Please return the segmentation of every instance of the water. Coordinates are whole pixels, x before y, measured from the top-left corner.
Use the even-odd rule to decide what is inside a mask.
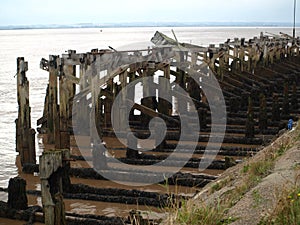
[[[70,48],[78,51],[76,52],[87,52],[94,48],[107,49],[109,45],[118,50],[128,48],[132,49],[137,48],[145,48],[151,45],[150,40],[157,29],[172,37],[171,28],[106,28],[101,30],[93,28],[94,29],[78,29],[22,30],[0,31],[0,118],[0,157],[1,161],[0,166],[0,187],[7,187],[9,178],[13,177],[18,175],[18,170],[15,164],[17,154],[15,151],[15,120],[17,116],[16,83],[16,58],[23,56],[29,63],[29,69],[27,76],[30,82],[30,104],[32,108],[32,127],[36,129],[36,120],[42,116],[43,106],[46,87],[48,80],[48,73],[39,69],[39,63],[41,58],[48,58],[49,54],[60,55]],[[222,43],[229,38],[240,37],[251,38],[255,36],[259,36],[261,31],[266,31],[278,34],[280,31],[291,34],[292,29],[286,28],[213,28],[190,28],[175,28],[174,30],[179,41],[201,45],[215,44]],[[41,149],[37,148],[37,156],[41,154]],[[37,139],[37,145],[42,141]]]

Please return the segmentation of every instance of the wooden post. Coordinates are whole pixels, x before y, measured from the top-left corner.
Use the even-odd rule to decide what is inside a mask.
[[[48,98],[47,129],[47,142],[50,144],[54,144],[59,146],[60,139],[59,126],[59,122],[58,99],[58,87],[57,83],[58,71],[58,65],[57,61],[59,57],[60,56],[50,55],[49,58],[49,93]]]
[[[106,98],[102,101],[104,101],[104,127],[107,128],[111,127],[111,109],[112,105],[115,95],[114,90],[113,92],[114,86],[113,79],[109,79],[107,83],[107,91],[111,94],[112,98],[109,98],[107,95]]]
[[[72,102],[74,98],[76,91],[76,84],[72,82],[71,82],[69,78],[73,78],[72,77],[76,78],[76,65],[72,65],[74,64],[70,65],[66,65],[64,68],[64,75],[67,75],[68,79],[67,80],[67,87],[69,95],[68,98],[69,98],[68,102],[69,106],[68,112],[69,116],[70,119],[72,116]],[[76,55],[76,51],[74,50],[70,50],[68,51],[69,57],[69,59],[74,61],[73,59]]]
[[[114,121],[114,128],[118,130],[124,131],[125,129],[124,125],[125,125],[124,121],[128,121],[129,114],[127,112],[127,108],[126,103],[127,93],[125,92],[123,92],[121,102],[118,102],[122,105],[119,105],[119,109],[118,111],[114,113],[114,118],[112,118]],[[125,88],[127,83],[127,74],[128,76],[127,70],[119,75],[121,84],[121,90]]]
[[[67,162],[69,158],[65,158],[70,155],[69,150],[60,150],[58,151],[52,150],[44,152],[40,159],[40,176],[41,182],[42,202],[44,210],[45,225],[65,225],[65,211],[62,196],[64,184],[63,182],[64,176],[65,162]]]
[[[28,208],[28,201],[26,193],[26,181],[23,179],[19,177],[14,177],[16,178],[12,178],[9,180],[8,193],[8,206],[11,208],[19,210],[24,210]]]
[[[289,86],[288,82],[285,82],[284,85],[284,90],[283,94],[284,100],[283,98],[282,113],[284,115],[289,115],[290,111],[289,102]]]
[[[31,127],[31,119],[30,112],[31,110],[29,104],[29,82],[26,76],[26,72],[28,69],[28,63],[22,57],[17,59],[17,95],[19,108],[18,111],[18,118],[16,121],[16,144],[17,150],[20,154],[21,162],[22,167],[26,163],[31,163],[36,164],[35,141],[35,131]]]
[[[242,72],[244,71],[245,55],[245,48],[242,44],[242,46],[240,46],[239,51],[239,57],[240,71]],[[242,40],[244,40],[243,38]]]
[[[98,133],[96,125],[96,109],[98,108],[97,105],[99,103],[98,98],[99,92],[100,94],[99,81],[99,76],[97,73],[97,69],[95,64],[97,59],[96,55],[93,55],[93,54],[89,56],[93,58],[93,63],[91,63],[90,68],[90,74],[89,74],[91,82],[90,87],[91,97],[92,101],[92,105],[90,113],[90,130],[91,144],[97,144],[95,140],[97,139]]]
[[[225,60],[226,60],[225,57],[226,54],[224,50],[224,44],[221,44],[220,47],[222,49],[221,51],[221,55],[219,57],[219,73],[220,79],[222,82],[224,74],[227,68],[227,66]]]
[[[259,119],[259,128],[262,133],[267,129],[268,124],[267,109],[266,102],[266,98],[264,94],[261,94],[260,97],[260,102]]]
[[[282,47],[281,44],[280,46],[278,42],[275,46],[275,57],[277,62],[278,60],[278,63],[281,59],[281,51]]]
[[[250,96],[248,99],[248,104],[247,119],[246,124],[245,137],[248,138],[254,138],[255,132],[254,122],[253,107],[252,100]]]
[[[280,107],[278,101],[278,95],[274,93],[273,94],[272,112],[272,121],[280,121]]]
[[[269,56],[269,51],[268,47],[266,43],[264,43],[263,48],[263,66],[268,66],[269,64],[268,60]]]
[[[274,63],[274,62],[275,48],[273,47],[269,52],[269,60],[271,61],[269,61],[271,65]]]
[[[185,71],[181,70],[183,69],[179,67],[177,67],[176,71],[178,74],[175,81],[183,90],[186,90],[186,75]],[[178,97],[177,100],[177,111],[182,114],[185,114],[187,111],[187,103],[182,101],[178,101]],[[179,54],[179,63],[183,63],[184,61],[184,53],[182,52],[181,52],[177,54]],[[205,56],[205,58],[206,58],[208,53],[206,51]],[[209,60],[209,59],[205,59],[207,60]]]
[[[297,112],[298,108],[298,104],[297,89],[297,85],[295,81],[294,80],[292,90],[291,105],[291,109],[295,112]]]
[[[106,169],[107,167],[107,163],[106,156],[105,154],[106,150],[103,146],[105,145],[98,143],[94,143],[93,146],[92,154],[93,156],[93,165],[94,169],[100,170],[102,169]]]
[[[156,110],[155,103],[156,100],[154,96],[156,96],[156,91],[151,89],[151,86],[150,88],[147,82],[145,83],[143,83],[143,97],[141,101],[141,104],[146,107],[151,109]],[[152,117],[142,112],[141,115],[142,125],[145,127],[147,127],[151,118]],[[153,68],[149,68],[149,65],[147,69],[143,74],[143,77],[150,77],[150,79],[153,79],[154,71],[154,69]],[[153,80],[149,81],[152,82],[153,82]],[[149,85],[152,86],[154,85]]]
[[[68,87],[68,83],[65,75],[69,75],[69,69],[68,65],[64,65],[64,61],[62,59],[61,64],[62,62],[63,73],[61,73],[59,81],[59,85],[60,105],[59,109],[60,117],[60,124],[59,122],[60,130],[60,140],[59,145],[56,146],[57,149],[70,149],[70,134],[68,124],[69,126],[69,115],[70,117],[69,110],[70,105],[69,102],[70,98],[69,97],[70,95]]]
[[[201,130],[205,130],[207,127],[207,109],[202,107],[197,110],[198,112],[198,114],[200,125]]]
[[[135,79],[136,74],[135,69],[135,65],[131,65],[130,70],[130,72],[128,74],[129,79],[129,83],[133,82]],[[135,101],[135,87],[133,88],[128,89],[127,96],[127,98],[133,102]],[[132,111],[129,113],[129,117],[131,121],[134,117],[134,110],[130,110]]]
[[[38,128],[39,133],[42,133],[47,135],[48,130],[47,125],[47,121],[49,109],[49,84],[48,84],[46,89],[46,93],[44,103],[43,115],[39,120],[38,118],[37,123],[38,127],[40,124],[41,126],[42,127]],[[47,140],[43,140],[46,142],[47,142]]]
[[[135,150],[137,147],[137,139],[132,136],[133,135],[128,134],[127,137],[127,147],[128,145],[126,152],[126,157],[132,159],[138,159],[139,155],[139,152],[136,150]]]
[[[166,98],[169,94],[171,90],[170,77],[170,65],[168,65],[163,69],[164,73],[164,77],[159,77],[158,99],[158,112],[159,112],[168,116],[170,116],[172,113],[172,97],[171,95],[169,99],[164,99],[161,97],[166,96]],[[167,83],[163,81],[163,80],[167,79],[169,82]]]
[[[83,136],[84,135],[88,135],[90,134],[89,121],[89,108],[87,99],[86,95],[85,95],[81,97],[79,102],[74,102],[73,100],[73,104],[79,104],[77,108],[78,110],[76,113],[78,114],[77,119],[78,117],[78,121],[76,121],[78,127],[79,126],[80,128]],[[87,56],[85,53],[84,55],[80,65],[80,91],[87,89],[89,85],[87,72],[88,68],[87,60]]]
[[[82,63],[80,65],[80,90],[83,90],[88,87],[88,82],[86,72],[88,67],[87,64],[87,56],[85,53],[84,56],[82,60]]]
[[[225,42],[224,47],[226,50],[224,52],[224,67],[226,67],[226,70],[227,72],[230,67],[229,62],[230,48],[227,42],[226,44]],[[223,80],[223,77],[222,78]]]

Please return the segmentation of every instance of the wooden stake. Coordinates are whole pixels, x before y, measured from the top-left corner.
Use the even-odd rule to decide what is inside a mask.
[[[27,163],[31,163],[36,164],[35,143],[35,131],[31,127],[31,121],[29,101],[29,82],[26,76],[26,72],[28,69],[28,63],[22,57],[17,59],[17,93],[19,109],[18,112],[18,118],[16,121],[16,143],[17,151],[20,153],[21,163],[22,166]]]
[[[45,225],[65,225],[65,212],[63,200],[62,195],[64,186],[63,183],[64,170],[67,168],[65,162],[69,160],[65,157],[71,156],[69,150],[59,150],[61,151],[50,150],[42,153],[44,154],[40,157],[40,176],[41,182],[42,202],[44,210]]]
[[[58,70],[58,65],[57,61],[59,57],[60,56],[50,55],[49,58],[49,90],[48,101],[47,126],[48,130],[47,134],[48,138],[47,139],[49,144],[56,144],[56,146],[59,146],[60,137],[59,134],[59,120],[58,105],[57,101],[58,97],[58,88],[57,84]]]

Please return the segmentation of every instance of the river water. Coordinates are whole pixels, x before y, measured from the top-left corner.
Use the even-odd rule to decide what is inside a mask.
[[[94,48],[103,49],[107,49],[109,45],[118,50],[146,48],[151,45],[150,39],[154,34],[156,30],[160,31],[171,37],[173,37],[170,27],[149,28],[125,28],[59,29],[25,30],[1,30],[0,33],[0,136],[0,187],[7,187],[9,179],[19,174],[16,164],[15,139],[15,124],[14,122],[17,117],[16,80],[15,76],[16,72],[16,57],[24,57],[29,63],[29,71],[26,73],[30,83],[30,101],[32,116],[32,127],[36,129],[36,122],[42,115],[44,100],[48,78],[47,72],[43,71],[39,68],[39,63],[41,58],[48,58],[49,54],[56,55],[60,55],[69,49],[73,49],[83,53],[87,52]],[[251,38],[255,36],[259,36],[261,31],[278,34],[279,32],[283,32],[291,34],[292,29],[288,28],[243,28],[207,27],[203,28],[186,27],[182,28],[174,28],[177,38],[180,42],[185,42],[205,46],[209,44],[217,44],[225,42],[229,38],[240,37]],[[36,138],[37,153],[37,157],[41,154],[42,139]],[[6,200],[6,195],[0,192],[0,200]],[[31,182],[31,180],[27,180],[27,184]]]

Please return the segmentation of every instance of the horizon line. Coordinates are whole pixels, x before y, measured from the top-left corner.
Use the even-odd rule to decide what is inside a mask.
[[[116,22],[94,23],[87,22],[85,23],[59,24],[32,24],[26,25],[22,24],[14,25],[0,25],[0,30],[7,30],[30,29],[48,29],[71,28],[115,28],[138,27],[167,27],[171,26],[176,27],[185,26],[189,27],[195,26],[202,27],[210,27],[208,26],[215,27],[219,26],[222,27],[228,27],[232,26],[241,27],[245,26],[248,27],[292,27],[294,23],[288,22],[268,22],[256,21],[248,22],[238,21],[230,22],[232,21],[214,22],[210,22],[206,21],[202,22],[171,22],[173,21],[167,22],[150,22],[144,21],[146,22]],[[295,26],[300,27],[300,22],[297,22]]]

